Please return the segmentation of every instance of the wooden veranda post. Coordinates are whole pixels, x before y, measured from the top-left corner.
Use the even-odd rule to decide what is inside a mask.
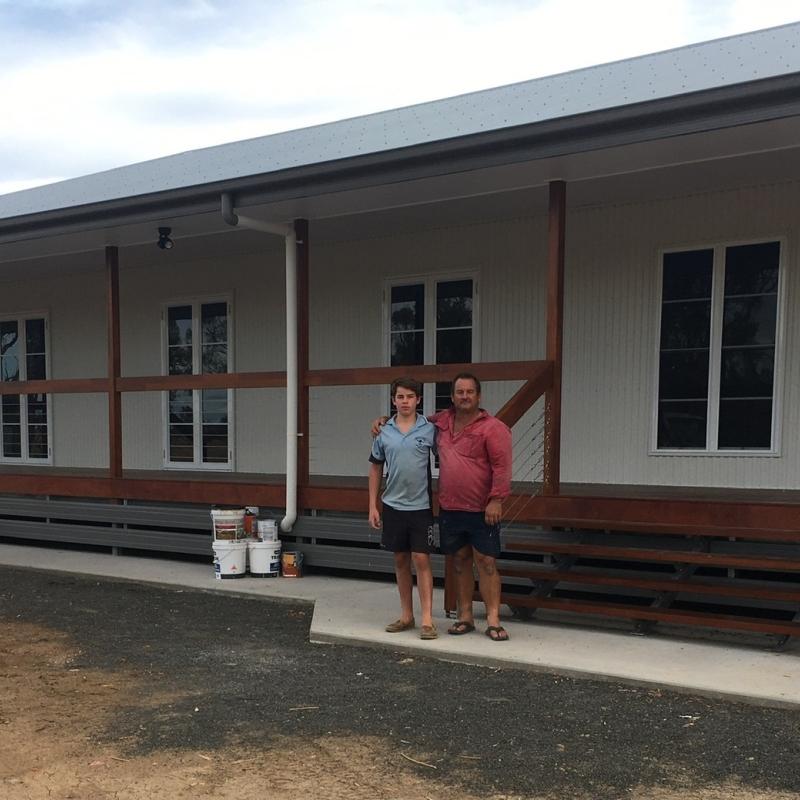
[[[297,321],[298,373],[298,418],[297,422],[298,442],[298,489],[305,489],[310,483],[309,432],[309,400],[310,392],[307,379],[309,367],[309,227],[307,219],[296,219],[294,225],[297,242],[297,302],[298,306]]]
[[[548,243],[547,320],[546,349],[547,360],[553,364],[552,383],[545,395],[545,428],[543,470],[543,495],[552,496],[559,495],[560,488],[561,399],[565,244],[566,202],[566,185],[564,181],[559,180],[549,183]]]
[[[107,360],[109,448],[109,473],[111,478],[122,478],[122,443],[121,396],[118,383],[120,378],[121,360],[119,310],[119,270],[118,247],[108,245],[105,249],[106,274],[107,280],[107,337],[108,349]]]

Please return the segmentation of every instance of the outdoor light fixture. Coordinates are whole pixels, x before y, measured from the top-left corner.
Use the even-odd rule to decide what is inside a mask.
[[[171,227],[158,227],[158,235],[157,246],[163,250],[168,250],[174,248],[174,242],[170,237],[171,231]]]

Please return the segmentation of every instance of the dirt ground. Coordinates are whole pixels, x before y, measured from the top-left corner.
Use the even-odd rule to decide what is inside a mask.
[[[698,776],[694,764],[658,745],[643,758],[654,760],[662,752],[655,781],[626,741],[609,750],[630,772],[620,781],[616,765],[593,766],[590,758],[570,757],[576,735],[565,727],[556,731],[547,753],[525,752],[521,761],[508,763],[508,771],[519,772],[528,763],[533,776],[489,773],[503,757],[485,750],[480,708],[473,723],[479,737],[437,746],[448,720],[428,739],[391,719],[390,730],[362,723],[344,724],[336,731],[333,720],[359,704],[348,689],[343,704],[331,718],[317,722],[336,694],[311,695],[298,681],[296,694],[289,683],[270,698],[269,723],[250,724],[262,693],[248,691],[248,681],[225,687],[225,667],[242,663],[228,643],[219,651],[223,660],[210,662],[207,653],[186,665],[185,681],[165,679],[164,663],[186,660],[185,650],[167,657],[179,644],[162,617],[163,611],[184,614],[187,608],[213,604],[216,598],[122,584],[102,584],[63,577],[48,580],[33,572],[0,572],[0,579],[18,579],[14,589],[0,592],[0,795],[4,800],[106,800],[106,798],[314,798],[316,800],[403,798],[409,800],[625,797],[633,800],[787,800],[800,793],[747,780],[747,758],[742,754],[743,768],[716,781]],[[383,668],[455,669],[454,680],[472,668],[434,663],[413,665],[414,659],[382,651],[314,648],[318,658],[321,650],[336,657],[323,666],[333,683],[344,683],[337,669],[365,663],[359,681]],[[741,723],[767,713],[772,737],[796,734],[796,714],[743,709]],[[271,611],[295,631],[307,629],[308,608],[279,605]],[[520,675],[501,676],[502,682],[483,699],[499,704],[513,701],[513,683]],[[676,701],[693,713],[675,715],[688,734],[709,706]],[[402,688],[403,704],[425,703],[421,684],[410,679]],[[290,661],[289,676],[304,668],[281,642],[281,664],[271,663],[276,685],[284,657]],[[671,716],[673,701],[658,694],[646,699],[648,706]],[[595,713],[590,682],[567,683],[567,690],[586,691],[587,713]],[[113,605],[129,608],[137,623],[126,630]],[[634,690],[613,686],[621,703],[642,701]],[[738,722],[718,733],[729,740],[726,748],[740,748],[732,739]],[[464,709],[458,702],[449,707],[454,730]],[[543,783],[542,792],[505,790],[521,785]],[[568,714],[581,730],[589,728],[578,712]],[[598,771],[613,766],[612,777],[604,782]],[[62,624],[51,625],[35,618],[48,615]],[[794,776],[776,778],[775,783],[792,784]],[[382,714],[369,705],[366,720]],[[194,629],[195,641],[208,632]]]

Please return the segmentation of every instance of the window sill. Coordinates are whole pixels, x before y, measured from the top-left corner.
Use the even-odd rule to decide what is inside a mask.
[[[769,450],[703,450],[681,449],[674,449],[672,450],[650,450],[647,456],[654,457],[699,457],[724,458],[728,457],[743,458],[781,458],[781,451]]]

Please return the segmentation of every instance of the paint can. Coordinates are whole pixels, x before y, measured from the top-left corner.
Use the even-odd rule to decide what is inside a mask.
[[[276,577],[280,574],[281,541],[266,541],[264,542],[249,542],[247,545],[250,563],[249,569],[251,577],[258,577],[263,578]]]
[[[215,509],[211,509],[211,514],[213,530],[213,535],[215,540],[221,540],[234,541],[242,538],[244,534],[244,521],[245,513],[244,509],[225,510]]]
[[[274,520],[258,520],[257,525],[257,534],[260,539],[265,542],[273,542],[278,540],[278,534],[277,525]]]
[[[245,577],[246,571],[247,544],[239,541],[217,540],[212,543],[214,556],[214,566],[215,578],[220,580],[240,578]]]
[[[244,535],[248,538],[256,538],[257,532],[256,526],[259,508],[254,506],[246,506],[244,510],[245,514],[243,522],[244,528]]]
[[[284,577],[302,577],[303,569],[303,563],[304,557],[302,552],[298,551],[288,551],[283,553],[282,558],[282,573]]]

